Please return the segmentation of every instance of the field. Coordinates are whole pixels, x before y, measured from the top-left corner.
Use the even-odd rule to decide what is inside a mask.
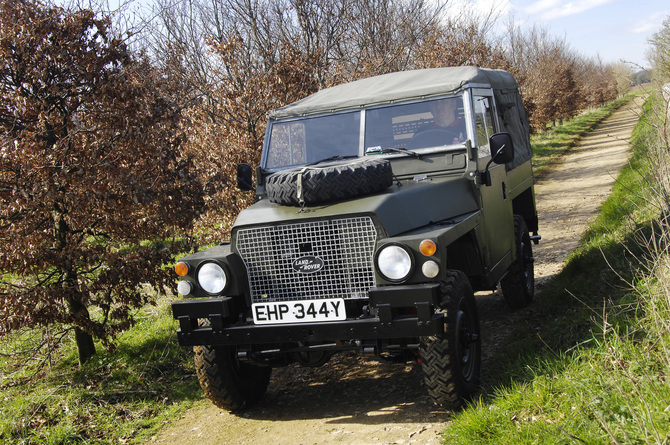
[[[633,163],[621,174],[612,195],[560,274],[543,285],[541,300],[534,304],[527,320],[520,320],[505,343],[497,345],[488,359],[496,375],[486,380],[481,399],[456,415],[434,412],[417,394],[415,368],[398,365],[370,374],[360,359],[347,357],[326,370],[322,380],[315,372],[288,368],[273,379],[274,391],[269,393],[268,401],[251,414],[230,420],[240,427],[250,420],[272,421],[273,404],[282,406],[285,427],[299,435],[304,422],[342,414],[358,427],[382,431],[385,427],[400,439],[426,443],[426,434],[444,424],[447,443],[544,443],[583,441],[590,443],[663,442],[667,436],[669,422],[666,335],[653,316],[667,310],[655,296],[667,296],[662,280],[667,272],[664,262],[652,271],[650,248],[639,239],[657,241],[659,232],[654,222],[658,212],[649,206],[648,185],[639,178],[651,167],[645,162],[644,128],[636,129]],[[172,436],[160,430],[172,424],[195,405],[195,414],[212,408],[202,399],[193,371],[191,353],[177,345],[169,309],[169,296],[142,310],[137,324],[118,339],[115,350],[103,351],[79,369],[76,352],[67,332],[57,325],[43,331],[26,331],[2,339],[0,390],[0,441],[10,443],[143,443],[158,435],[155,441],[168,441]],[[544,178],[569,148],[612,112],[612,108],[586,114],[534,138],[536,171]],[[351,406],[350,396],[367,392],[374,378],[391,379],[386,391],[374,395],[369,413],[360,407],[341,413],[336,410],[318,413],[286,409],[302,397],[332,397],[334,406]],[[345,421],[325,423],[320,433],[330,438],[347,439]],[[392,418],[411,418],[412,407],[427,415],[426,419],[393,431]],[[301,395],[287,384],[299,377],[309,388]],[[353,380],[337,383],[343,372]],[[443,440],[435,434],[429,441]],[[189,431],[193,437],[203,432]]]

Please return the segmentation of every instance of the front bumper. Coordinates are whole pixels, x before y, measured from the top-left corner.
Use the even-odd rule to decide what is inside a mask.
[[[434,312],[440,301],[439,283],[431,284],[383,287],[371,289],[369,293],[369,303],[371,308],[376,310],[377,316],[320,323],[304,323],[265,325],[255,325],[251,323],[234,323],[233,304],[231,297],[185,300],[172,303],[173,316],[181,323],[177,333],[179,343],[184,346],[207,345],[244,345],[304,342],[331,342],[337,340],[348,341],[352,340],[361,341],[441,335],[444,331],[442,314]],[[397,315],[398,308],[414,308],[411,315]],[[209,326],[198,326],[198,319],[209,319]]]

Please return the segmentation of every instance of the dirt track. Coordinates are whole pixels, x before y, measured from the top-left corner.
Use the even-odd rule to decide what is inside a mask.
[[[274,370],[268,393],[259,406],[241,415],[232,415],[209,404],[191,410],[166,428],[148,443],[247,444],[381,444],[440,444],[440,433],[449,424],[449,414],[434,409],[421,386],[422,375],[418,365],[379,363],[366,357],[348,355],[336,357],[323,367],[314,369],[291,367]],[[561,165],[535,185],[542,242],[535,247],[537,289],[559,271],[568,253],[576,247],[582,234],[610,191],[619,170],[626,162],[630,134],[637,120],[641,100],[618,111],[565,156]],[[486,367],[499,346],[505,339],[505,328],[510,317],[523,317],[523,311],[509,311],[498,294],[478,295],[484,350],[483,379],[495,371]]]

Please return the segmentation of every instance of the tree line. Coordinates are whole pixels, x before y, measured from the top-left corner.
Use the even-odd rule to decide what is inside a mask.
[[[510,70],[518,80],[533,129],[537,130],[613,99],[628,89],[632,70],[583,56],[539,26],[523,29],[511,23],[502,26],[494,13],[483,15],[464,10],[455,15],[449,2],[414,0],[156,0],[149,18],[125,16],[122,9],[106,14],[103,7],[55,6],[35,0],[4,0],[0,8],[0,335],[26,327],[54,325],[75,333],[82,363],[95,353],[94,337],[113,348],[113,336],[133,324],[133,310],[155,300],[145,288],[173,287],[168,265],[177,253],[227,237],[235,217],[254,197],[235,190],[234,171],[239,162],[259,163],[267,112],[331,85],[394,71],[445,66],[472,65]]]
[[[604,64],[596,57],[586,57],[571,49],[563,38],[554,37],[541,25],[523,29],[513,23],[500,23],[494,12],[485,15],[464,9],[454,13],[451,3],[419,0],[194,0],[174,3],[168,0],[157,0],[154,10],[157,26],[140,38],[140,46],[153,55],[156,65],[172,75],[182,89],[179,94],[197,98],[197,104],[188,110],[189,136],[184,146],[208,175],[208,209],[198,223],[200,239],[214,241],[226,236],[238,211],[249,204],[251,197],[237,193],[231,185],[235,166],[240,160],[258,164],[265,128],[265,119],[269,111],[332,85],[395,71],[448,66],[472,65],[509,70],[519,82],[532,130],[537,131],[589,108],[597,107],[625,93],[630,88],[632,69],[622,64]]]

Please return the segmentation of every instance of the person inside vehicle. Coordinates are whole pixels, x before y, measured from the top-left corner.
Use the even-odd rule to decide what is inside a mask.
[[[448,98],[431,101],[429,107],[429,111],[432,115],[434,121],[424,126],[414,135],[415,143],[419,146],[432,146],[458,144],[464,142],[467,137],[465,121],[458,111],[462,106],[462,99],[459,97]]]
[[[462,107],[462,98],[448,98],[430,102],[430,108],[435,121],[431,124],[431,128],[443,130],[453,136],[453,144],[464,142],[466,138],[465,121],[458,113],[458,109]]]

